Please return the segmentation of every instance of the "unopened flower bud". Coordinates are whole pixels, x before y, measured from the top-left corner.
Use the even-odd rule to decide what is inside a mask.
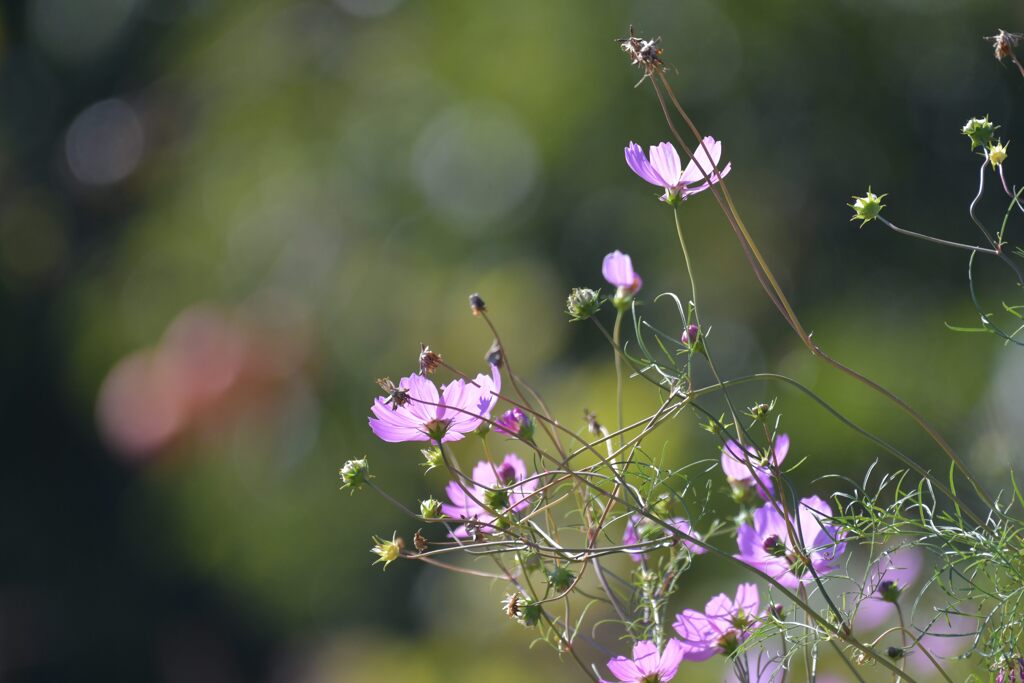
[[[559,592],[563,592],[569,589],[572,585],[576,578],[575,574],[565,566],[556,566],[547,573],[548,584],[551,588]]]
[[[889,646],[886,652],[887,656],[892,659],[899,659],[903,657],[905,653],[903,649],[899,647],[895,646]]]
[[[780,621],[783,620],[785,612],[784,607],[781,603],[774,603],[769,605],[768,610],[769,615]]]
[[[383,562],[385,571],[390,563],[398,559],[404,546],[402,539],[393,534],[392,540],[388,541],[376,536],[373,537],[374,545],[371,549],[372,553],[376,554],[378,558],[373,564]]]
[[[484,301],[478,293],[470,294],[469,300],[471,311],[475,316],[486,312],[486,306]]]
[[[689,346],[693,344],[698,340],[699,334],[699,327],[695,324],[691,324],[686,327],[681,337],[682,344]]]
[[[442,363],[442,359],[441,355],[431,350],[429,346],[422,344],[419,356],[419,364],[420,374],[432,374]]]
[[[999,127],[994,125],[986,115],[984,118],[971,118],[962,128],[962,133],[970,138],[972,151],[979,147],[985,148],[991,143],[995,129]]]
[[[599,290],[597,291],[587,288],[574,288],[568,297],[567,302],[567,312],[574,322],[587,319],[598,313],[601,303]]]
[[[421,464],[426,468],[426,473],[444,464],[443,454],[439,447],[434,446],[426,449],[420,449],[425,461]]]
[[[1000,141],[989,146],[987,152],[987,157],[992,166],[994,170],[1005,161],[1007,157],[1007,153],[1008,143],[1004,145]]]
[[[880,202],[886,195],[877,195],[871,191],[870,186],[866,195],[862,197],[853,197],[855,203],[847,205],[854,210],[854,216],[850,220],[861,220],[861,226],[878,217],[885,205]]]
[[[495,422],[495,427],[496,431],[516,437],[524,441],[530,441],[533,437],[535,429],[533,420],[530,416],[518,407],[514,407],[501,415]]]
[[[902,591],[901,587],[894,580],[884,580],[879,584],[878,589],[879,596],[885,601],[893,603],[897,603]]]
[[[764,540],[763,545],[763,550],[773,557],[784,557],[786,554],[786,547],[779,536],[773,534]]]
[[[524,553],[517,556],[517,561],[524,570],[528,572],[532,572],[542,568],[542,564],[540,556],[536,553],[532,552]]]
[[[617,289],[612,301],[613,306],[618,310],[623,311],[628,310],[630,307],[634,297],[635,291],[629,288],[620,286]]]
[[[485,361],[489,364],[501,368],[504,363],[503,349],[496,338],[492,343],[485,355]]]
[[[420,514],[424,519],[433,520],[439,519],[442,515],[441,506],[441,502],[431,497],[420,502]]]
[[[356,460],[349,460],[339,469],[339,476],[341,480],[341,490],[349,489],[352,492],[361,487],[370,477],[368,462],[366,458]]]
[[[489,509],[500,512],[508,508],[509,504],[509,493],[507,489],[488,489],[483,492],[482,501]]]

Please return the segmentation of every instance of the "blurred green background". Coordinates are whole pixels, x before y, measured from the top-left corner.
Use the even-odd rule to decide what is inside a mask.
[[[465,681],[578,680],[578,674],[500,614],[501,587],[397,563],[385,573],[370,565],[369,536],[415,531],[371,493],[338,494],[337,467],[366,453],[379,483],[410,503],[445,484],[439,473],[423,476],[416,447],[378,443],[365,425],[377,378],[411,373],[421,340],[470,373],[481,370],[490,335],[466,310],[469,292],[484,295],[518,372],[532,379],[567,425],[581,426],[584,406],[611,418],[615,386],[608,350],[592,326],[568,325],[561,308],[570,286],[601,286],[600,258],[616,247],[632,254],[648,294],[686,288],[669,213],[623,163],[622,147],[669,139],[656,101],[612,41],[634,24],[642,35],[661,35],[676,92],[704,131],[723,140],[733,196],[807,326],[829,352],[885,383],[931,418],[995,488],[1020,461],[1024,355],[987,336],[953,335],[942,324],[974,324],[962,254],[849,223],[848,197],[868,186],[889,194],[887,216],[904,227],[970,243],[977,238],[966,214],[979,165],[958,129],[970,116],[990,114],[1006,139],[1023,129],[1024,78],[995,60],[981,35],[1024,27],[1024,6],[991,0],[668,1],[288,0],[33,0],[4,2],[0,23],[0,353],[4,465],[0,481],[0,681]],[[944,471],[945,464],[915,427],[886,404],[809,358],[771,309],[710,197],[700,196],[683,207],[719,365],[729,376],[776,369],[798,377],[863,424]],[[834,471],[859,479],[873,459],[897,465],[790,390],[753,386],[739,395],[748,403],[778,395],[807,491],[827,492],[816,477]],[[664,432],[674,462],[716,456],[715,442],[684,417]],[[730,587],[713,561],[696,569],[683,592],[688,607]],[[1006,203],[994,193],[981,209],[988,221],[1000,220]],[[695,666],[692,680],[721,680],[721,664]],[[637,407],[654,400],[638,383],[626,389]],[[649,314],[673,330],[671,310],[658,305]],[[1006,171],[1024,179],[1012,145]],[[1007,238],[1020,243],[1019,221]]]

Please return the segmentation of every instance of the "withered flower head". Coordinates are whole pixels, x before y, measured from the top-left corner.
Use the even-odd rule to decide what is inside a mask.
[[[408,403],[410,399],[408,391],[398,386],[389,378],[385,377],[377,380],[377,385],[388,395],[384,401],[384,405],[390,405],[392,410],[394,411]]]
[[[602,433],[602,425],[597,421],[597,416],[588,409],[584,408],[584,418],[587,422],[589,431],[596,436],[600,436]]]
[[[432,374],[442,363],[442,356],[431,350],[429,346],[421,343],[421,348],[419,356],[419,370],[420,374]]]
[[[995,36],[988,36],[984,39],[992,41],[995,59],[1000,60],[1014,56],[1013,50],[1024,35],[1017,33],[1010,33],[1000,28]]]
[[[615,39],[630,60],[631,64],[636,66],[644,72],[644,76],[641,81],[664,68],[664,62],[661,58],[663,51],[657,44],[661,41],[660,37],[653,40],[647,40],[637,37],[633,26],[631,24],[628,37]]]
[[[417,530],[413,537],[413,543],[416,550],[420,553],[425,552],[429,546],[428,542],[424,536],[422,535],[420,530]]]

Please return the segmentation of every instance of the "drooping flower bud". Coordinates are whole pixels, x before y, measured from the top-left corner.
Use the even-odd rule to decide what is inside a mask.
[[[349,489],[351,493],[361,487],[370,477],[368,459],[364,458],[357,460],[349,460],[339,469],[339,476],[341,480],[341,490]]]
[[[431,497],[420,502],[420,514],[424,519],[431,520],[439,519],[442,517],[441,506],[442,506],[441,502]]]
[[[995,129],[999,127],[994,125],[986,115],[984,118],[971,118],[962,128],[962,133],[970,138],[972,151],[979,147],[985,148],[991,143]]]
[[[600,310],[601,302],[599,289],[597,291],[587,288],[574,288],[568,297],[566,308],[568,314],[574,322],[587,319],[593,316]]]
[[[444,464],[444,461],[442,451],[437,446],[433,446],[425,449],[420,449],[425,461],[421,464],[426,468],[426,473]]]
[[[376,536],[373,537],[374,545],[371,549],[372,553],[376,554],[379,558],[372,564],[375,564],[383,562],[385,571],[390,563],[398,559],[404,546],[404,541],[393,533],[393,538],[389,541]]]
[[[860,197],[853,196],[854,203],[847,205],[854,210],[854,215],[851,221],[856,220],[861,220],[861,227],[868,222],[877,218],[884,207],[881,201],[887,194],[877,195],[871,191],[869,186],[866,196]]]

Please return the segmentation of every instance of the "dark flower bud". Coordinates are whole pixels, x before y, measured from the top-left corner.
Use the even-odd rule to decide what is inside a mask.
[[[686,327],[681,337],[682,344],[689,346],[695,343],[699,336],[699,327],[695,324],[691,324]]]
[[[573,321],[578,321],[588,319],[597,313],[600,309],[601,302],[599,292],[588,288],[574,288],[570,293],[567,299],[566,310]]]
[[[774,603],[769,605],[768,610],[769,615],[780,621],[783,620],[785,612],[784,607],[781,603]]]
[[[904,656],[905,652],[901,647],[894,646],[890,646],[886,652],[887,656],[892,659],[899,659]]]
[[[878,593],[883,600],[893,603],[897,602],[902,592],[896,581],[888,580],[883,580],[878,587]]]
[[[773,557],[784,557],[786,554],[786,546],[778,535],[773,534],[765,539],[763,543],[763,550]]]
[[[470,305],[473,315],[479,315],[486,312],[486,306],[484,301],[478,293],[473,293],[469,298]]]
[[[485,361],[489,364],[501,368],[504,363],[503,349],[496,338],[492,343],[485,355]]]

